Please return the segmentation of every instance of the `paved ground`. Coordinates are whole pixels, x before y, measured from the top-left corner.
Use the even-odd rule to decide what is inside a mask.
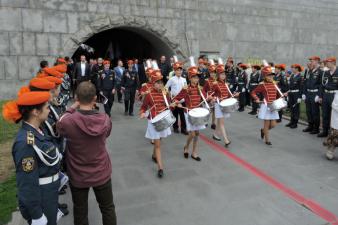
[[[122,104],[114,104],[113,109],[113,130],[108,142],[113,168],[112,176],[114,197],[119,225],[191,225],[215,225],[219,224],[238,225],[322,225],[328,223],[287,197],[279,191],[269,186],[246,170],[233,162],[226,156],[214,150],[204,142],[200,141],[200,154],[202,162],[184,159],[182,154],[186,136],[174,134],[163,141],[163,156],[165,164],[165,177],[161,180],[156,177],[157,168],[151,160],[152,147],[144,137],[146,122],[135,117],[124,116]],[[319,203],[325,208],[338,215],[338,161],[326,161],[323,155],[324,149],[321,144],[322,140],[301,132],[302,126],[295,130],[291,130],[280,125],[271,132],[272,147],[267,146],[260,140],[258,132],[261,122],[253,116],[249,116],[246,112],[233,114],[230,120],[225,123],[232,142],[230,151],[306,197],[314,200]],[[91,224],[101,224],[101,216],[93,194],[91,192],[89,217]],[[60,225],[72,225],[72,213],[61,220]],[[66,195],[61,197],[61,202],[67,202],[72,208],[70,190]],[[207,129],[202,132],[208,137],[212,135],[211,129]]]

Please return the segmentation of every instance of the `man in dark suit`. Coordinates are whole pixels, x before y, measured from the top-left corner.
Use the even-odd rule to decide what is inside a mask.
[[[139,64],[139,63],[138,59],[135,59],[134,62],[133,69],[138,75],[139,80],[140,84],[146,83],[147,81],[147,77],[146,77],[144,68],[143,64]]]
[[[90,65],[87,63],[86,58],[84,55],[81,55],[80,59],[81,61],[77,63],[76,64],[74,70],[74,76],[73,76],[76,80],[77,85],[79,85],[82,81],[86,81],[90,80]]]
[[[165,85],[169,78],[169,73],[171,70],[170,65],[167,63],[166,58],[165,56],[161,56],[160,61],[158,65],[158,66],[161,71],[162,77],[163,75],[163,81]]]

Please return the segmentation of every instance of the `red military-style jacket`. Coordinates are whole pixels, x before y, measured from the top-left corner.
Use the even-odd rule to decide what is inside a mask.
[[[231,97],[231,93],[229,92],[229,88],[228,88],[226,83],[224,81],[216,80],[218,81],[214,81],[213,84],[214,96],[218,98],[220,101]]]
[[[176,101],[180,101],[183,99],[184,99],[186,106],[189,110],[193,109],[194,108],[200,107],[200,103],[204,100],[202,99],[201,92],[206,99],[206,94],[202,89],[202,87],[198,86],[199,85],[193,86],[191,83],[190,85],[182,89],[177,96],[175,96],[173,100]]]
[[[153,87],[153,84],[149,82],[148,83],[144,83],[141,87],[139,91],[140,93],[140,95],[144,95],[148,93],[147,92]]]
[[[170,105],[171,101],[168,92],[160,90],[156,90],[155,88],[151,88],[150,91],[145,97],[143,101],[143,103],[140,109],[140,113],[144,113],[149,109],[150,109],[150,113],[148,117],[148,119],[154,118],[155,116],[164,111],[168,108],[167,107],[164,97],[165,96],[167,99],[168,104]]]
[[[275,86],[275,83],[273,82],[269,82],[263,81],[265,82],[261,82],[251,93],[252,99],[253,97],[256,101],[257,100],[260,98],[256,95],[259,93],[261,93],[264,97],[265,101],[266,99],[267,104],[271,104],[273,101],[277,99],[279,95],[280,95]]]
[[[204,92],[209,94],[209,95],[214,91],[213,88],[213,84],[215,81],[216,80],[212,77],[211,77],[206,80],[205,81],[205,85],[204,83],[203,90]]]

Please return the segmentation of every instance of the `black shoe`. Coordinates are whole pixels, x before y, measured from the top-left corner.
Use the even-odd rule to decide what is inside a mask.
[[[309,126],[301,131],[305,132],[312,132],[313,128]]]
[[[318,137],[327,137],[328,136],[328,132],[323,131],[322,133],[321,131],[321,133],[316,136]]]
[[[124,112],[124,115],[127,116],[128,114],[128,112]]]
[[[260,129],[261,139],[265,138],[264,137],[264,130],[262,129]]]
[[[293,124],[289,127],[292,129],[293,129],[297,128],[297,124]]]
[[[320,133],[319,129],[315,129],[317,128],[313,129],[310,133],[311,134],[319,134]]]
[[[211,127],[211,129],[215,130],[216,129],[216,125],[214,124],[212,124]]]
[[[258,113],[254,111],[249,112],[248,114],[252,115],[256,115]]]
[[[153,154],[152,157],[152,161],[155,163],[157,163],[157,160],[155,156]]]
[[[201,161],[201,158],[199,156],[195,157],[192,155],[191,154],[191,158],[197,161]]]
[[[275,122],[280,123],[283,121],[280,119],[279,119]]]
[[[187,158],[189,157],[189,153],[186,151],[186,147],[184,147],[184,158],[188,159]]]
[[[159,178],[162,178],[164,173],[163,174],[163,169],[159,169],[158,172],[158,174],[157,174]]]
[[[231,143],[231,141],[227,142],[229,143],[225,143],[225,147],[228,147]]]
[[[266,145],[270,145],[271,147],[272,143],[270,141],[269,142],[265,142]]]
[[[134,116],[134,113],[129,113],[129,116]]]
[[[179,133],[179,130],[178,129],[174,129],[174,133]]]
[[[215,136],[214,134],[212,137],[212,138],[217,141],[221,141],[221,139],[220,138]]]
[[[289,127],[293,124],[290,122],[289,123],[285,125],[285,127]]]
[[[243,112],[244,110],[244,108],[240,108],[239,107],[238,112]]]
[[[67,209],[68,207],[68,205],[64,203],[58,203],[58,208],[63,209]]]
[[[185,131],[181,131],[182,134],[186,135],[190,134],[188,132],[184,130]]]

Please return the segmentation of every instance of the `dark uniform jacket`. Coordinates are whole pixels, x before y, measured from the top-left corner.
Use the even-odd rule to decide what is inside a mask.
[[[321,78],[321,83],[320,90],[319,95],[320,93],[320,97],[322,97],[324,92],[338,90],[338,67],[332,75],[331,75],[330,71],[325,71]]]
[[[114,89],[116,84],[115,79],[115,74],[113,70],[109,69],[110,70],[103,70],[101,74],[100,73],[99,83],[99,87],[100,91],[110,91]]]
[[[320,87],[322,72],[319,67],[313,70],[307,70],[305,74],[304,73],[303,90],[303,94],[307,95],[308,94],[314,93],[318,93]]]
[[[296,75],[294,74],[292,74],[289,80],[288,85],[289,94],[292,93],[292,95],[296,97],[297,98],[301,98],[302,92],[302,78],[300,73]],[[298,93],[297,91],[298,89]]]
[[[135,95],[136,90],[139,88],[139,80],[138,75],[135,70],[130,71],[127,69],[126,71],[125,69],[123,76],[122,75],[121,87],[124,88],[125,100],[129,100],[129,99],[131,95]]]

